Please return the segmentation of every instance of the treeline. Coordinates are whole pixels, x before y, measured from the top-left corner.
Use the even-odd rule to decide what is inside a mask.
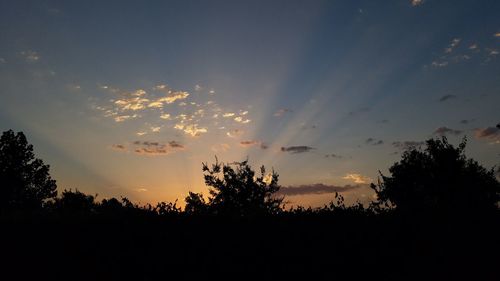
[[[56,182],[50,177],[49,166],[44,164],[42,160],[35,157],[33,149],[22,132],[15,133],[11,130],[3,133],[0,139],[0,210],[2,215],[43,213],[48,215],[73,216],[169,216],[194,216],[255,217],[283,215],[345,214],[354,215],[374,215],[395,212],[408,215],[458,215],[482,213],[497,213],[500,199],[500,184],[496,177],[494,168],[486,169],[475,161],[465,156],[466,138],[456,148],[445,139],[428,139],[425,150],[414,147],[404,152],[400,161],[389,167],[390,176],[380,174],[379,184],[370,184],[378,198],[367,207],[359,203],[347,207],[341,194],[335,193],[335,200],[320,208],[310,208],[298,207],[285,209],[284,197],[279,195],[278,174],[273,170],[269,174],[263,166],[257,174],[246,161],[227,164],[217,161],[213,165],[202,164],[203,176],[209,192],[206,199],[203,194],[190,192],[185,199],[185,209],[178,207],[176,202],[161,202],[155,205],[138,205],[125,198],[118,199],[114,198],[97,201],[96,196],[85,194],[77,190],[65,190],[57,197]]]

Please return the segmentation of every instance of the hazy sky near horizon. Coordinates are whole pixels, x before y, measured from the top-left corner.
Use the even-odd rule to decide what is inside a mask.
[[[465,135],[469,139],[466,153],[487,167],[500,164],[500,131],[496,126],[500,121],[500,2],[493,0],[448,1],[426,0],[357,1],[14,1],[0,1],[0,130],[23,131],[34,145],[37,156],[49,164],[60,189],[77,189],[104,197],[123,196],[142,203],[183,199],[188,191],[205,192],[200,162],[214,162],[216,156],[225,163],[248,159],[253,166],[273,167],[280,175],[280,185],[299,188],[288,191],[290,204],[319,205],[333,199],[333,191],[342,191],[349,201],[367,201],[372,195],[366,185],[400,158],[402,150],[432,137],[446,136],[456,145]]]

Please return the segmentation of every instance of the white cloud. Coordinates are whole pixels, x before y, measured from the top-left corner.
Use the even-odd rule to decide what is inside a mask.
[[[26,61],[31,62],[35,62],[39,60],[40,58],[39,54],[37,52],[30,50],[26,50],[28,51],[22,51],[21,54],[25,59]]]
[[[350,173],[341,178],[354,181],[354,183],[364,184],[369,182],[373,180],[370,178],[357,173]]]

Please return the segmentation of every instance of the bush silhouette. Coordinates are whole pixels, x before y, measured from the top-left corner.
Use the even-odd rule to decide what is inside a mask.
[[[205,162],[202,168],[206,185],[210,187],[208,202],[207,204],[202,194],[190,193],[186,200],[186,211],[189,213],[203,213],[210,212],[216,214],[221,214],[239,216],[251,216],[276,213],[282,210],[282,205],[283,199],[274,195],[279,189],[278,180],[278,174],[273,171],[269,174],[266,174],[266,170],[263,165],[260,170],[260,176],[256,177],[255,173],[246,161],[229,164],[219,163],[216,158],[216,162],[210,169]]]
[[[11,130],[3,132],[0,141],[0,212],[24,211],[40,209],[47,199],[54,198],[57,194],[56,187],[56,182],[49,176],[49,166],[44,164],[42,160],[35,158],[32,145],[28,144],[26,137],[22,132],[15,133]]]
[[[378,203],[388,206],[395,206],[398,211],[416,214],[428,212],[437,213],[462,213],[467,212],[471,213],[498,209],[497,205],[500,197],[500,183],[496,180],[493,169],[487,170],[472,159],[467,159],[464,153],[466,142],[466,138],[456,147],[450,144],[445,137],[441,139],[427,139],[425,150],[413,148],[404,152],[401,160],[389,168],[391,176],[385,176],[381,173],[381,181],[376,185],[371,185],[378,196]]]

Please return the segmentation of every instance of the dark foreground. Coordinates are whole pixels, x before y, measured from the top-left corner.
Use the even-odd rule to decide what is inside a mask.
[[[3,219],[1,223],[1,268],[3,280],[156,280],[213,279],[228,278],[235,280],[250,278],[259,280],[271,278],[281,280],[286,278],[303,276],[308,280],[343,280],[348,279],[391,280],[419,279],[424,280],[500,280],[500,236],[498,216],[449,220],[439,219],[421,219],[386,216],[359,217],[341,216],[322,217],[316,215],[263,218],[251,220],[224,219],[211,217],[187,217],[124,219],[98,217],[81,219],[57,218]]]

